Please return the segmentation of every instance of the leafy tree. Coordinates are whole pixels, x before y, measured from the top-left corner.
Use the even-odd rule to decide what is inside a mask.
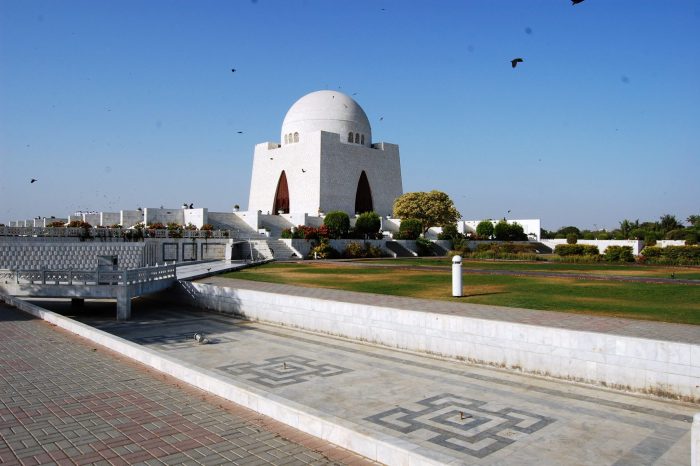
[[[679,223],[674,215],[666,214],[662,216],[661,215],[659,223],[662,233],[663,233],[680,228],[683,226]]]
[[[406,193],[400,196],[394,201],[393,210],[394,217],[403,219],[412,218],[417,219],[422,222],[424,234],[429,228],[436,226],[452,224],[457,222],[461,216],[455,207],[448,195],[440,191],[434,190],[429,192],[414,192]]]
[[[575,233],[568,233],[566,237],[567,244],[577,244],[578,238]]]
[[[575,234],[579,239],[581,236],[581,232],[577,227],[571,226],[566,226],[568,227],[563,227],[559,229],[556,233],[557,236],[562,236],[560,237],[565,238],[570,234]]]
[[[438,234],[438,239],[443,240],[448,240],[463,239],[464,235],[458,232],[456,224],[450,224],[442,226],[442,232]]]
[[[630,238],[632,230],[639,227],[639,222],[638,218],[635,222],[625,219],[620,222],[620,232],[623,238],[626,239]]]
[[[541,228],[540,231],[540,238],[543,239],[554,239],[555,237],[555,232],[546,230],[547,229]]]
[[[476,232],[479,238],[483,238],[490,239],[494,234],[494,226],[491,220],[483,220],[476,226]]]
[[[341,238],[347,235],[350,229],[350,221],[347,213],[340,211],[333,211],[328,213],[327,213],[324,219],[324,225],[328,228],[329,236],[332,238]]]
[[[690,215],[686,220],[690,225],[696,228],[700,228],[700,215]]]
[[[355,230],[360,234],[364,236],[365,235],[372,237],[375,237],[379,231],[381,227],[381,221],[378,215],[374,212],[366,212],[359,215],[356,220],[355,226]]]
[[[496,225],[494,228],[494,236],[496,240],[503,241],[520,241],[527,240],[527,237],[524,233],[523,227],[519,224],[515,223],[510,224],[505,221],[501,220]]]
[[[423,225],[421,221],[417,219],[407,218],[402,220],[399,229],[399,239],[415,240],[420,236],[423,231]]]

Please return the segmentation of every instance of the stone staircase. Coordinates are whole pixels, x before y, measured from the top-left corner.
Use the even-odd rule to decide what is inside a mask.
[[[284,260],[296,258],[299,259],[299,255],[297,254],[282,241],[277,239],[262,239],[258,240],[251,240],[250,244],[253,250],[253,255],[252,260],[270,260],[274,259],[279,260]]]
[[[231,230],[234,238],[243,239],[252,238],[256,238],[261,236],[258,232],[244,221],[232,213],[230,213],[224,217],[220,215],[215,218],[209,217],[208,222],[213,225],[214,229]]]
[[[270,233],[270,237],[275,238],[279,238],[283,230],[291,228],[295,226],[285,218],[279,215],[264,215],[260,217],[261,227],[267,229]]]
[[[416,257],[417,254],[401,245],[401,244],[395,241],[386,241],[386,248],[394,253],[396,257]]]

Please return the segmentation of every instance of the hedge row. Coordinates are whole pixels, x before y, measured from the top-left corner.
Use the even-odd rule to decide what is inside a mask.
[[[700,246],[694,245],[688,246],[670,246],[663,248],[650,246],[643,249],[641,253],[641,262],[648,263],[676,265],[700,265]]]
[[[577,244],[560,244],[555,247],[554,253],[560,256],[596,256],[600,255],[598,247],[593,245]]]

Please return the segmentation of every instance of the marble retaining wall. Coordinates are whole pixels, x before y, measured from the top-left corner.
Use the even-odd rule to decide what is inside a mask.
[[[226,288],[200,283],[186,283],[187,290],[198,306],[223,312],[239,314],[246,318],[290,326],[398,348],[559,378],[690,401],[700,400],[700,345],[563,329],[418,311],[286,295],[242,289]]]

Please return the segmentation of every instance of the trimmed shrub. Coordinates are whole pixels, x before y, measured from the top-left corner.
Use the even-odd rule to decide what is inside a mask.
[[[356,220],[354,230],[362,237],[376,238],[381,226],[381,221],[379,215],[374,212],[366,212],[359,215]]]
[[[563,257],[570,256],[599,256],[599,251],[598,247],[593,245],[575,244],[558,244],[555,248],[554,253],[558,255]]]
[[[578,238],[576,234],[570,233],[571,234],[567,234],[566,237],[567,244],[577,244]]]
[[[383,257],[384,255],[381,249],[368,243],[363,244],[358,242],[352,242],[348,243],[342,253],[342,257],[347,258],[370,258]]]
[[[664,248],[648,246],[644,248],[640,254],[640,262],[667,265],[700,265],[700,246],[694,245],[687,245],[685,246],[671,246]]]
[[[398,238],[396,239],[415,240],[421,235],[423,229],[421,221],[417,219],[408,218],[402,220],[400,224]]]
[[[479,238],[485,239],[489,239],[493,236],[494,232],[494,226],[491,220],[483,220],[476,226],[476,233]]]
[[[450,224],[442,227],[442,231],[438,234],[437,238],[440,240],[450,240],[454,241],[456,239],[463,239],[465,236],[458,232],[456,224]]]
[[[68,223],[67,227],[72,228],[79,228],[88,229],[93,228],[91,227],[93,226],[86,222],[79,220],[75,220]]]
[[[604,254],[604,259],[609,262],[634,262],[634,257],[633,252],[631,246],[608,246]]]
[[[340,211],[333,211],[326,214],[324,221],[324,226],[326,226],[328,230],[328,234],[330,238],[337,239],[347,236],[350,229],[350,221],[347,213]]]
[[[327,238],[322,238],[320,243],[313,247],[310,251],[308,257],[312,259],[327,259],[338,258],[340,255],[337,250],[331,247]]]

